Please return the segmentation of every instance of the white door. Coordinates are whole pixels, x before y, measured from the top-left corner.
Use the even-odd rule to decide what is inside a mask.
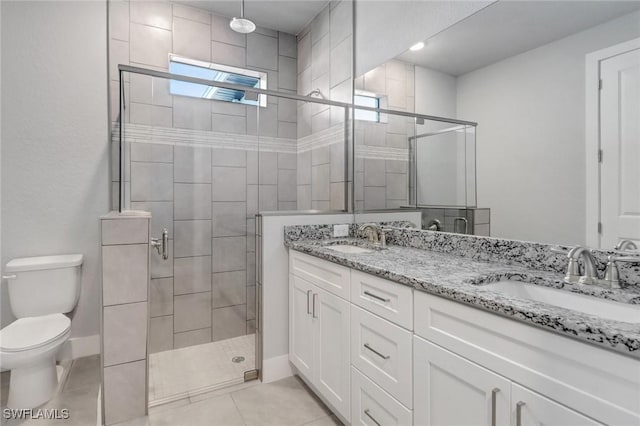
[[[482,367],[425,340],[414,336],[414,424],[422,426],[505,426],[510,424],[510,381]]]
[[[350,419],[350,305],[347,301],[319,288],[314,286],[314,297],[312,310],[315,314],[316,358],[314,362],[315,376],[313,382],[318,390],[337,411],[346,419]]]
[[[513,425],[520,426],[593,426],[603,425],[581,414],[517,384],[512,383],[512,411]]]
[[[640,241],[640,48],[601,61],[600,76],[602,81],[600,117],[600,141],[603,154],[601,168],[601,217],[602,225],[601,248],[613,248],[621,238]]]
[[[312,315],[312,306],[313,290],[314,286],[310,283],[294,275],[290,275],[289,316],[289,359],[308,380],[312,380],[314,353],[314,338],[313,340],[314,327]]]

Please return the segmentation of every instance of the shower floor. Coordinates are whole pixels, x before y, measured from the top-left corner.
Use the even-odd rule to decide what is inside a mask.
[[[244,382],[244,372],[255,369],[255,333],[225,340],[166,351],[151,354],[149,364],[149,406],[151,407],[211,391],[228,386]],[[233,362],[233,357],[245,357],[243,362]]]

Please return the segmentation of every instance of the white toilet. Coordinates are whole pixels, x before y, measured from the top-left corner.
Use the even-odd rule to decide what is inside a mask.
[[[64,313],[72,312],[78,301],[80,291],[82,255],[78,254],[12,259],[6,266],[5,270],[8,281],[9,298],[11,309],[17,320],[0,330],[0,368],[11,370],[9,393],[7,405],[10,408],[34,408],[50,400],[57,387],[58,381],[56,370],[56,355],[70,335],[71,320]]]

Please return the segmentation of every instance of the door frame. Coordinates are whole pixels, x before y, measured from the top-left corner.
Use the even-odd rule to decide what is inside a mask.
[[[601,220],[601,171],[599,159],[600,139],[600,62],[610,58],[640,48],[640,38],[637,38],[590,53],[586,55],[585,84],[585,111],[586,175],[585,179],[586,187],[586,215],[585,220],[586,226],[585,233],[587,246],[600,249],[601,241],[601,235],[599,231],[599,224]]]

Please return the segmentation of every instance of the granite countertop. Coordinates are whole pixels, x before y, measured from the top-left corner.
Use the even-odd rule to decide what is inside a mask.
[[[511,279],[635,305],[640,305],[640,288],[634,286],[620,290],[609,290],[598,287],[564,283],[562,274],[531,269],[524,266],[503,263],[474,260],[467,257],[408,247],[389,245],[386,249],[357,254],[342,253],[328,248],[327,244],[354,243],[363,247],[368,244],[365,240],[349,238],[336,240],[326,239],[285,240],[285,245],[291,249],[318,257],[339,264],[413,287],[417,290],[441,296],[552,331],[635,357],[640,358],[640,324],[616,321],[548,304],[510,296],[484,288],[482,284]]]

